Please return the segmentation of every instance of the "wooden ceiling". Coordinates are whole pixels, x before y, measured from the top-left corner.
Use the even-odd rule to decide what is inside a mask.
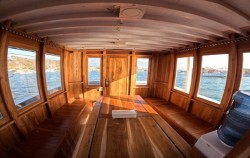
[[[84,49],[113,49],[162,50],[181,47],[195,43],[202,43],[206,41],[215,41],[222,38],[228,38],[228,34],[236,33],[245,36],[250,30],[250,0],[125,0],[69,0],[7,0],[5,1],[0,1],[0,21],[11,20],[14,22],[14,28],[25,30],[27,33],[36,34],[41,37],[48,37],[48,39],[67,48]],[[122,16],[122,13],[137,14],[136,10],[142,13],[142,17],[136,17]],[[131,12],[122,12],[123,8],[128,9],[135,9]]]

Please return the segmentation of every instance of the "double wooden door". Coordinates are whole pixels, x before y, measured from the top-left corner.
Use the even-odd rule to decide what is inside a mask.
[[[106,76],[105,80],[106,96],[117,96],[128,95],[129,93],[130,73],[130,57],[128,56],[108,55],[107,54]]]

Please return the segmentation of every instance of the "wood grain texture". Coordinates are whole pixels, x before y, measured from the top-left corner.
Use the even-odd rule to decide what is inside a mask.
[[[142,157],[184,157],[180,153],[157,124],[151,117],[140,117],[137,119],[122,119],[100,118],[98,120],[96,132],[94,136],[93,143],[91,148],[90,157]]]
[[[177,106],[167,102],[161,99],[153,99],[149,98],[145,100],[163,117],[163,118],[191,145],[195,145],[194,144],[201,135],[206,133],[214,129],[213,125],[208,122],[203,120],[196,116],[189,113],[188,113],[181,108]]]
[[[163,98],[167,99],[168,87],[169,78],[170,60],[170,56],[168,55],[161,54],[157,53],[152,55],[151,69],[150,86],[150,96],[153,97]]]
[[[52,113],[52,114],[58,109],[65,104],[66,104],[66,97],[65,93],[62,93],[54,97],[49,100],[50,104],[50,109]]]
[[[224,113],[220,109],[213,107],[208,104],[204,103],[194,100],[195,101],[191,101],[189,111],[190,113],[199,118],[214,125],[214,127],[217,127],[218,124],[221,119],[222,113]]]
[[[19,132],[18,132],[16,127],[15,124],[13,124],[8,126],[2,130],[0,130],[0,157],[4,157],[5,154],[14,146],[20,142],[22,137],[21,136]]]
[[[124,95],[128,95],[129,89],[129,68],[130,70],[129,62],[129,58],[126,56],[108,56],[108,62],[107,77],[109,80],[108,94],[110,96]]]
[[[170,102],[187,111],[188,109],[189,104],[188,97],[180,94],[179,93],[171,92]]]
[[[193,152],[191,148],[182,138],[179,141],[179,135],[163,120],[160,117],[140,96],[114,96],[112,97],[105,97],[96,104],[95,105],[98,110],[100,107],[100,115],[97,109],[94,114],[99,116],[98,119],[91,124],[96,126],[94,132],[93,139],[91,140],[93,132],[93,126],[87,126],[83,133],[87,138],[81,140],[81,144],[76,153],[75,157],[148,157],[193,157]],[[109,116],[112,109],[133,109],[139,112],[147,113],[147,115],[140,115],[136,118],[130,119],[114,119]],[[168,134],[175,136],[176,140],[171,140]],[[87,149],[90,149],[89,156]],[[168,128],[171,128],[170,132]]]

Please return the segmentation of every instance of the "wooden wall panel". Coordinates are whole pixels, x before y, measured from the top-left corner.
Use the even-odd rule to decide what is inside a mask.
[[[9,125],[10,126],[3,128],[5,129],[0,130],[0,157],[4,157],[5,154],[14,146],[19,142],[21,141],[21,136],[18,132],[15,126],[15,124],[13,124]]]
[[[67,100],[68,98],[69,102],[72,102],[77,99],[83,99],[84,96],[82,95],[84,94],[83,89],[84,85],[83,66],[83,53],[81,52],[77,52],[69,53],[71,52],[66,52],[66,57],[65,61],[68,63],[64,65],[66,66],[65,70],[68,71],[64,73],[68,75],[64,77],[67,79],[65,79],[67,88],[65,89],[69,90],[67,92]]]
[[[100,92],[96,90],[98,89],[96,88],[85,88],[84,95],[85,98],[95,101],[100,97]]]
[[[199,101],[193,100],[190,105],[189,110],[190,113],[202,119],[203,120],[212,124],[216,127],[220,121],[222,116],[222,114],[221,110],[205,103]]]
[[[189,109],[188,108],[189,101],[187,96],[185,96],[175,92],[172,92],[170,100],[170,102],[176,105],[185,110]]]
[[[140,95],[142,97],[148,97],[149,95],[149,88],[135,88],[135,95]]]
[[[156,70],[157,75],[155,77],[155,81],[162,82],[168,82],[169,73],[168,69],[169,71],[169,67],[170,59],[168,55],[166,55],[160,54],[158,58],[158,63],[157,72]]]
[[[157,83],[153,83],[150,90],[151,96],[152,97],[160,98],[165,99],[166,99],[167,95],[167,84],[163,83],[159,83],[161,82]]]
[[[81,82],[82,80],[82,52],[72,52],[74,53],[69,53],[68,67],[68,71],[71,73],[68,73],[68,81],[71,82],[77,82],[77,81]]]
[[[151,69],[151,77],[150,92],[150,96],[164,99],[167,99],[167,90],[169,77],[170,59],[169,55],[162,54],[156,53],[157,54],[153,54],[152,58]]]
[[[63,105],[67,103],[65,93],[62,93],[56,96],[51,99],[50,100],[50,109],[52,114],[58,109],[63,106]]]
[[[68,86],[68,93],[67,91],[68,95],[68,99],[70,100],[79,99],[83,99],[84,95],[83,97],[84,94],[83,89],[83,84],[81,83],[70,83]]]
[[[41,104],[43,105],[40,105],[28,112],[19,117],[19,124],[23,125],[22,126],[22,133],[25,133],[26,135],[26,136],[32,131],[41,123],[49,117],[48,112],[45,104]]]

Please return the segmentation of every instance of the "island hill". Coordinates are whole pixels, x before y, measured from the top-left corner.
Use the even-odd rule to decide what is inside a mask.
[[[225,69],[217,69],[209,67],[205,68],[202,69],[202,74],[205,76],[226,76],[227,74],[227,70]],[[250,77],[250,68],[248,69],[245,68],[244,70],[243,68],[242,75],[246,77]],[[186,72],[186,70],[178,70],[178,73]]]
[[[227,74],[227,69],[222,69],[224,68],[218,69],[212,68],[210,67],[206,67],[208,68],[203,68],[202,71],[203,74],[207,74],[207,75],[211,74],[211,75],[215,74],[220,75],[222,76]],[[250,69],[243,69],[242,74],[245,76],[250,76]]]
[[[14,73],[26,73],[35,72],[36,67],[36,63],[35,59],[20,57],[14,56],[10,56],[12,57],[8,57],[8,70]],[[60,69],[60,61],[58,60],[46,60],[46,71],[59,71]]]

